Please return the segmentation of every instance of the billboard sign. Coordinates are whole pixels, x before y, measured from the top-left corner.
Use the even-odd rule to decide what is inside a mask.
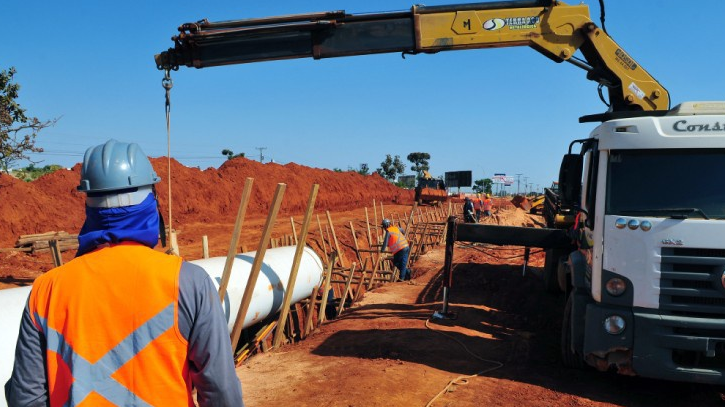
[[[445,172],[445,179],[446,187],[450,188],[459,187],[468,187],[472,186],[472,171],[458,171],[454,172]]]

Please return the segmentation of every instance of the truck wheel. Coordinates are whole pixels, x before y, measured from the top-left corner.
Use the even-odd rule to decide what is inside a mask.
[[[573,349],[572,342],[572,322],[573,301],[574,295],[573,293],[569,295],[564,311],[562,326],[561,341],[561,355],[564,366],[571,368],[580,369],[584,368],[585,364],[581,353],[577,350]]]
[[[555,294],[560,293],[561,290],[558,279],[558,272],[560,251],[555,249],[546,249],[545,263],[543,273],[544,284],[546,291]]]

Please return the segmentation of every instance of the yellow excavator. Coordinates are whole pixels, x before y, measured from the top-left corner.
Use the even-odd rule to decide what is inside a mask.
[[[438,205],[446,201],[448,197],[448,195],[444,181],[440,179],[436,179],[427,171],[423,171],[422,176],[418,180],[415,190],[415,201],[420,205],[424,204],[433,205]]]

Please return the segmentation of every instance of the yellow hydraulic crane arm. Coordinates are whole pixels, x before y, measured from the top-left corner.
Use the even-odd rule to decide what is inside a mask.
[[[173,37],[174,47],[155,56],[158,69],[176,69],[180,66],[204,67],[306,57],[323,58],[394,52],[407,54],[432,53],[443,51],[518,46],[529,46],[556,62],[568,61],[587,71],[587,78],[607,88],[611,112],[669,110],[669,93],[604,31],[591,21],[587,5],[569,5],[557,0],[516,0],[439,6],[414,6],[408,11],[354,15],[338,11],[219,22],[200,21],[181,25],[178,36]],[[577,49],[584,55],[584,60],[574,57]]]

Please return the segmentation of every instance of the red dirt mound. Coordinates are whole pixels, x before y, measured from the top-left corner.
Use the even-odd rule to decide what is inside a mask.
[[[246,177],[254,178],[253,189],[247,212],[250,216],[267,214],[277,183],[286,183],[287,187],[280,211],[284,215],[304,212],[312,184],[317,182],[320,186],[315,210],[337,210],[363,206],[374,200],[386,203],[412,203],[414,192],[398,188],[376,174],[364,176],[354,172],[336,172],[324,169],[311,168],[292,163],[284,165],[272,163],[264,164],[243,158],[226,161],[219,169],[210,168],[203,170],[187,167],[171,159],[172,185],[172,205],[174,228],[182,227],[186,223],[211,223],[227,222],[235,217]],[[11,247],[19,235],[61,230],[77,232],[82,225],[84,217],[84,196],[75,189],[79,182],[81,165],[76,165],[70,170],[59,170],[28,184],[7,175],[0,174],[0,247]],[[166,216],[168,201],[168,163],[165,157],[151,159],[152,164],[162,180],[157,186],[162,211]]]

